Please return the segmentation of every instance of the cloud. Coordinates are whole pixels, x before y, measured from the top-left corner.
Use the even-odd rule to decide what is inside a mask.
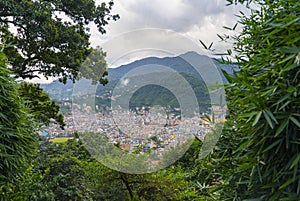
[[[233,18],[234,11],[236,7],[225,7],[226,0],[150,0],[116,0],[114,11],[120,14],[121,18],[118,22],[109,25],[113,29],[119,30],[143,28],[162,28],[169,29],[180,32],[184,32],[187,31],[196,24],[200,26],[205,25],[206,17],[211,17],[217,19],[223,16],[224,14]]]
[[[115,22],[111,21],[107,27],[107,34],[103,35],[95,34],[95,28],[92,28],[94,31],[91,42],[94,46],[102,44],[117,36],[139,29],[150,28],[167,29],[182,34],[200,45],[199,40],[200,39],[207,43],[214,41],[220,41],[216,34],[232,34],[222,26],[234,26],[237,20],[238,19],[234,16],[239,10],[243,10],[242,6],[225,6],[227,0],[146,0],[114,0],[115,5],[112,12],[120,15],[121,19]],[[215,48],[224,49],[226,48],[219,44]],[[136,45],[134,42],[122,45]],[[104,0],[99,0],[100,2]]]

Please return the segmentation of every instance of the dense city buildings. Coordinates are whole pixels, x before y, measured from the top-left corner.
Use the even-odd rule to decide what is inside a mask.
[[[210,112],[199,114],[195,113],[191,116],[187,117],[181,117],[180,108],[176,108],[177,113],[171,112],[169,108],[155,107],[148,107],[138,108],[134,111],[130,110],[125,110],[120,107],[112,111],[107,107],[101,110],[98,106],[94,108],[98,111],[97,112],[93,111],[91,106],[75,104],[72,104],[72,112],[65,113],[65,121],[66,125],[64,130],[60,129],[58,125],[53,124],[43,132],[48,132],[50,137],[69,136],[73,135],[75,131],[79,133],[89,132],[105,134],[110,142],[108,143],[118,144],[119,147],[130,152],[135,151],[138,147],[142,147],[141,152],[144,152],[150,150],[168,150],[176,146],[185,142],[189,139],[196,137],[203,141],[206,134],[212,130],[215,122],[221,122],[225,121],[225,108],[220,106],[213,106],[210,108]],[[67,104],[71,103],[63,103]]]

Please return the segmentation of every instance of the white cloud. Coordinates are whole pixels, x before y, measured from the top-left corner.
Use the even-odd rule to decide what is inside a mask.
[[[107,28],[107,33],[104,37],[98,34],[93,34],[92,44],[100,44],[115,36],[137,29],[152,28],[169,29],[187,36],[195,40],[201,39],[206,42],[209,42],[218,40],[216,33],[222,34],[228,32],[221,27],[226,26],[233,26],[237,20],[234,15],[240,10],[244,8],[240,6],[225,6],[227,0],[147,0],[115,0],[114,2],[113,13],[118,13],[121,18],[116,22],[111,21]]]

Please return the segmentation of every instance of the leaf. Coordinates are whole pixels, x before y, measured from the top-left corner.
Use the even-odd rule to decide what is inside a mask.
[[[292,113],[293,116],[297,116],[300,117],[300,114],[296,113]]]
[[[217,35],[223,42],[224,39],[221,35],[217,34]]]
[[[262,112],[260,111],[261,112],[257,113],[256,117],[252,125],[253,126],[255,126],[259,120],[261,116]]]
[[[289,93],[284,96],[278,101],[277,101],[275,105],[278,105],[279,104],[291,96],[292,93]]]
[[[285,121],[281,123],[279,127],[276,132],[274,137],[276,137],[284,130],[287,125],[289,121],[289,118],[285,119]]]
[[[240,151],[241,150],[243,150],[248,147],[250,142],[248,141],[243,142],[233,153],[234,153],[234,154]]]
[[[232,55],[232,50],[228,49],[227,52],[228,55]]]
[[[274,127],[273,123],[267,112],[264,111],[263,113],[266,120],[271,128],[273,129]]]
[[[278,191],[277,192],[273,194],[271,198],[270,197],[269,201],[274,201],[278,200],[278,196],[279,197],[281,193],[282,192]]]
[[[271,26],[276,27],[281,27],[285,24],[283,22],[279,23],[275,23],[273,22],[268,24]]]
[[[209,49],[207,47],[202,40],[199,40],[202,45],[205,49]]]
[[[289,119],[300,128],[300,122],[295,118],[291,116],[290,117]]]
[[[260,182],[262,182],[262,178],[261,171],[259,164],[255,167],[257,167],[257,171],[259,178]]]
[[[282,64],[292,59],[294,59],[295,56],[296,58],[296,54],[291,54],[293,55],[290,55],[287,57],[279,61],[278,64]]]
[[[237,22],[232,29],[233,30],[235,30],[238,24]]]
[[[241,114],[241,117],[251,117],[251,118],[256,114],[258,113],[255,111],[253,112],[252,112]]]
[[[298,155],[294,160],[291,165],[289,169],[291,170],[300,160],[300,154],[298,154]]]
[[[288,180],[284,183],[284,184],[279,187],[279,190],[281,190],[287,186],[295,181],[296,180],[292,178]]]
[[[299,53],[300,52],[300,48],[296,47],[287,47],[285,48],[280,48],[279,51],[281,51],[283,53]]]
[[[276,141],[270,145],[265,149],[264,148],[263,153],[268,151],[277,145],[283,140],[281,139],[280,139]]]
[[[234,30],[232,28],[225,26],[223,26],[223,28],[229,30]]]
[[[300,66],[299,64],[295,63],[293,64],[288,66],[283,69],[283,71],[289,71],[294,69],[295,68]]]
[[[282,27],[286,27],[289,26],[298,21],[300,21],[300,17],[298,17],[294,19],[289,21],[288,23],[284,23],[286,24]]]
[[[279,110],[281,110],[287,106],[287,105],[291,103],[291,101],[288,101],[280,107]]]
[[[297,90],[297,88],[293,86],[292,86],[288,88],[287,91],[287,92],[291,93]]]
[[[264,111],[267,113],[276,124],[278,124],[278,122],[270,110],[268,110]]]

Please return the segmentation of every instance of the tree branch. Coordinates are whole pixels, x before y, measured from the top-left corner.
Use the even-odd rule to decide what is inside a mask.
[[[0,22],[7,24],[9,23],[21,28],[24,30],[26,30],[26,28],[21,24],[19,24],[14,21],[9,20],[5,19],[5,20],[0,17]],[[13,17],[12,15],[11,17]]]
[[[133,192],[130,186],[128,181],[126,180],[122,174],[121,173],[120,178],[123,182],[125,184],[126,188],[129,193],[131,200],[133,199]]]

